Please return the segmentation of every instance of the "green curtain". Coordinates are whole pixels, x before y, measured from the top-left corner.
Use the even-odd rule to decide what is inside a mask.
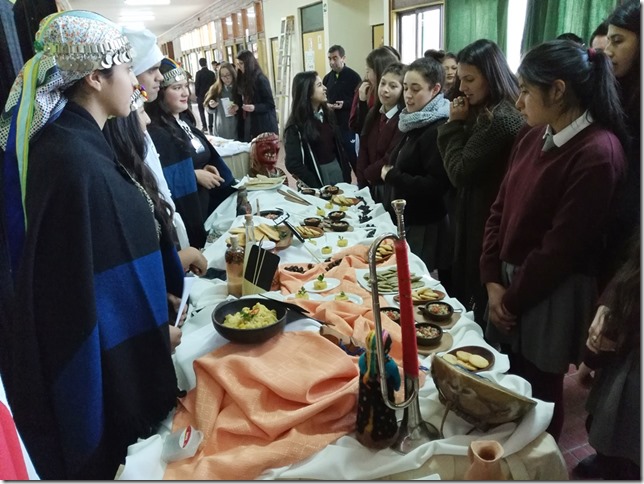
[[[617,0],[528,0],[525,25],[522,43],[522,52],[526,52],[532,47],[546,41],[555,39],[560,34],[570,32],[577,34],[588,44],[590,36],[597,26],[610,14],[617,4]]]
[[[446,50],[456,53],[464,47],[476,40],[485,38],[496,42],[502,50],[506,53],[507,33],[507,13],[509,0],[445,0],[445,40]]]

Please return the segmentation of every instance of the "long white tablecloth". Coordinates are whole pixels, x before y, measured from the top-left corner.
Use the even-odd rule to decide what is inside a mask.
[[[390,449],[375,451],[362,446],[352,435],[344,436],[312,457],[294,465],[265,472],[259,479],[403,479],[428,478],[461,479],[467,465],[467,449],[472,440],[495,439],[503,445],[505,453],[503,467],[507,477],[518,479],[567,479],[565,463],[553,439],[545,431],[552,416],[553,404],[537,400],[537,405],[520,422],[501,425],[485,433],[479,431],[450,411],[443,427],[445,438],[427,443],[403,456]],[[216,304],[227,298],[227,290],[225,281],[201,279],[195,282],[191,292],[191,312],[183,330],[182,342],[177,348],[174,358],[180,388],[188,390],[196,385],[192,362],[228,342],[215,331],[211,321],[211,314]],[[517,393],[531,397],[530,384],[518,376],[506,374],[509,364],[507,356],[498,352],[484,341],[481,329],[474,321],[472,313],[464,313],[450,331],[453,341],[453,348],[466,345],[484,346],[494,353],[496,364],[482,375]],[[170,431],[173,417],[170,413],[158,434],[131,446],[120,479],[161,479],[166,465],[160,458],[164,438]],[[368,231],[375,227],[377,235],[384,232],[396,232],[396,228],[380,204],[375,207],[367,189],[359,191],[353,185],[339,184],[347,196],[361,195],[373,208],[373,219],[362,224],[358,222],[359,210],[353,207],[348,210],[348,217],[355,229],[352,233],[342,234],[353,243],[370,244],[374,237],[367,237]],[[242,224],[242,218],[235,215],[236,198],[233,193],[206,222],[206,228],[223,234],[204,250],[210,267],[225,269],[223,256],[227,228]],[[249,200],[254,208],[257,199],[262,210],[279,207],[290,213],[294,224],[314,213],[317,207],[324,207],[325,201],[312,196],[303,196],[314,205],[309,207],[288,202],[274,190],[249,192]],[[437,390],[429,372],[420,391],[420,410],[424,419],[439,429],[445,408],[439,401]],[[311,256],[295,238],[291,247],[279,253],[282,262],[311,262]],[[308,318],[288,323],[284,331],[319,331],[320,324]],[[410,270],[431,279],[425,266],[418,257],[410,253]],[[420,364],[430,369],[432,356],[421,357]],[[464,310],[462,304],[454,298],[446,298],[454,307]],[[386,296],[388,303],[395,305],[392,296]],[[280,298],[281,294],[273,292],[270,296]],[[436,280],[437,289],[445,290]],[[258,218],[255,223],[267,220]]]

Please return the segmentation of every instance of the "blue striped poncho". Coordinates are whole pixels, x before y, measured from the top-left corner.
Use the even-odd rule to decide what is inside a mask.
[[[3,375],[15,420],[40,477],[47,479],[113,479],[120,463],[124,462],[128,445],[150,434],[176,403],[177,384],[169,347],[167,292],[181,295],[183,272],[175,249],[165,233],[159,242],[149,204],[125,173],[119,170],[112,151],[95,120],[81,107],[70,102],[57,120],[45,127],[31,145],[26,197],[27,233],[16,280],[17,306],[12,324],[0,336]]]

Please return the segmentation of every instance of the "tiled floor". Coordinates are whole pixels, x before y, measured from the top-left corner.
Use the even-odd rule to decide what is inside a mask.
[[[595,453],[593,449],[588,443],[588,436],[585,427],[585,421],[587,414],[585,409],[585,405],[588,394],[588,390],[581,386],[574,375],[577,371],[575,366],[571,365],[569,372],[564,379],[564,394],[565,414],[564,427],[559,442],[559,446],[567,465],[570,479],[575,479],[572,475],[572,470],[578,462],[587,456]]]

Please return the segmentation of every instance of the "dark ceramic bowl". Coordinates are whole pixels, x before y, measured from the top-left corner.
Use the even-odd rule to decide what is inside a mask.
[[[345,221],[332,221],[330,224],[331,229],[336,232],[343,232],[347,231],[349,227],[349,223]]]
[[[437,345],[441,341],[443,334],[443,329],[439,326],[433,323],[416,323],[416,329],[417,341],[418,345],[425,346]],[[421,335],[420,332],[427,334],[425,335]],[[430,335],[429,333],[433,333]]]
[[[222,302],[215,308],[212,314],[212,319],[215,330],[225,338],[234,342],[248,344],[261,343],[282,332],[286,322],[286,307],[278,301],[274,301],[263,298],[246,298]],[[258,302],[264,305],[270,310],[276,310],[277,321],[271,325],[260,328],[252,329],[240,329],[224,326],[223,323],[226,315],[234,314],[242,310],[243,307],[251,308]]]
[[[300,191],[300,193],[307,195],[314,195],[316,194],[316,190],[312,188],[302,188]]]
[[[437,321],[441,322],[444,321],[449,320],[454,313],[454,308],[448,303],[438,301],[440,302],[429,302],[422,307],[422,311],[425,316],[429,319],[433,321]]]
[[[332,185],[330,185],[325,188],[325,192],[331,194],[331,195],[335,195],[339,193],[340,191],[339,187]]]
[[[327,192],[321,192],[319,197],[325,200],[332,200],[330,199],[334,196],[333,195]]]
[[[285,213],[281,210],[273,209],[275,210],[263,210],[259,212],[260,216],[266,218],[268,218],[272,220],[276,219],[281,216]]]
[[[342,220],[346,216],[345,212],[341,211],[332,211],[328,213],[328,218],[333,221],[338,221]]]
[[[385,314],[393,321],[398,324],[400,324],[400,309],[396,307],[380,307],[380,312]]]
[[[321,223],[321,219],[317,217],[308,217],[303,220],[303,224],[307,226],[318,227]]]

